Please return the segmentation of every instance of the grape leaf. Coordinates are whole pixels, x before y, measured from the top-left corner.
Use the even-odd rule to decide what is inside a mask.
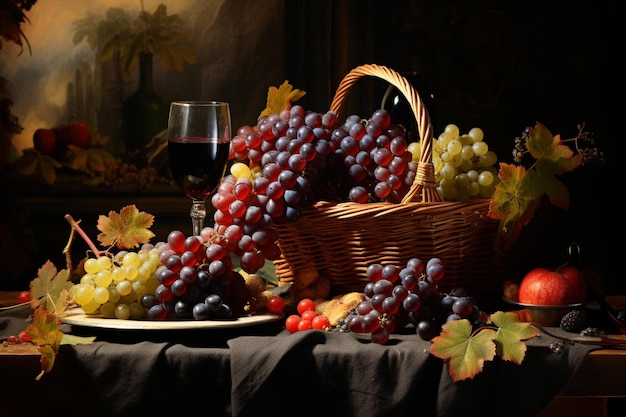
[[[114,156],[108,152],[102,149],[92,148],[83,148],[71,145],[69,145],[68,156],[66,164],[69,168],[89,174],[102,173],[106,171],[109,164],[115,160]]]
[[[42,371],[37,375],[36,379],[38,382],[44,374],[50,372],[53,368],[56,356],[56,353],[53,348],[49,345],[45,345],[41,346],[37,346],[41,356],[40,361]]]
[[[575,157],[572,149],[562,143],[559,135],[553,136],[546,126],[538,122],[534,127],[529,128],[528,138],[526,140],[526,146],[529,152],[537,161],[541,161],[546,165],[541,169],[537,168],[557,175],[574,170],[579,166],[582,160],[582,155],[578,154]]]
[[[497,184],[489,205],[488,216],[495,219],[500,219],[498,239],[505,242],[512,242],[517,238],[523,227],[529,223],[539,206],[539,198],[542,194],[539,174],[533,170],[527,170],[522,166],[501,163],[498,175],[501,181]]]
[[[276,274],[275,264],[270,260],[266,259],[264,265],[255,272],[255,274],[259,275],[269,283],[278,286],[280,282]],[[233,270],[241,270],[241,257],[231,253],[230,257],[233,264]]]
[[[268,91],[266,108],[260,113],[259,118],[273,114],[278,114],[283,110],[291,108],[292,103],[303,97],[306,93],[305,91],[297,89],[293,89],[293,86],[286,81],[278,88],[271,86],[269,87]]]
[[[38,269],[38,276],[30,282],[30,290],[32,295],[31,308],[36,309],[42,309],[48,312],[59,314],[65,310],[68,302],[68,292],[73,284],[70,280],[70,270],[64,269],[58,272],[56,267],[49,259],[42,267]]]
[[[496,336],[496,331],[489,328],[484,328],[472,335],[472,327],[469,321],[465,319],[448,321],[442,327],[441,333],[431,340],[431,353],[435,356],[442,359],[446,362],[448,372],[454,382],[470,378],[481,372],[485,361],[493,360],[496,354],[496,347],[493,340]]]
[[[101,231],[97,238],[103,246],[116,246],[120,249],[130,249],[138,247],[142,244],[147,243],[156,235],[148,229],[152,226],[154,220],[154,216],[145,212],[139,212],[135,205],[129,205],[121,209],[119,214],[114,211],[110,211],[108,216],[100,215],[97,224],[97,229]]]
[[[23,150],[23,155],[16,161],[14,165],[17,172],[26,176],[31,176],[49,185],[55,184],[57,175],[56,170],[63,166],[57,160],[47,155],[43,155],[33,148]]]
[[[518,317],[516,313],[498,311],[490,316],[491,320],[498,328],[494,342],[496,343],[496,354],[504,360],[511,361],[516,364],[521,364],[524,358],[527,347],[523,341],[539,335],[539,331],[528,323],[519,322]]]
[[[68,334],[63,334],[61,345],[76,345],[91,344],[96,340],[95,336],[80,336]]]
[[[536,176],[539,184],[545,195],[547,195],[551,203],[560,208],[565,209],[569,209],[569,193],[567,187],[554,175],[550,169],[542,169],[539,167],[546,165],[546,160],[539,160],[536,167],[537,167]]]
[[[57,315],[40,309],[34,310],[33,323],[28,326],[25,330],[32,342],[37,346],[41,356],[40,360],[42,371],[35,379],[39,380],[43,374],[50,371],[53,367],[56,355],[59,349],[63,336],[63,332],[58,329],[57,324]]]
[[[557,207],[564,209],[569,207],[569,194],[567,188],[556,176],[576,169],[582,163],[582,155],[574,152],[561,140],[559,135],[554,136],[543,124],[537,122],[535,126],[530,128],[525,143],[529,153],[535,160],[533,166],[528,169],[524,167],[501,163],[498,176],[501,181],[497,184],[491,199],[488,214],[489,218],[500,219],[498,242],[505,242],[505,247],[510,246],[520,233],[522,228],[529,223],[540,205],[540,200],[545,194],[551,203]]]

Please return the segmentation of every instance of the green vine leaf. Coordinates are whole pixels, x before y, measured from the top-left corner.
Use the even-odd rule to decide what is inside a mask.
[[[521,364],[525,356],[527,346],[523,341],[539,335],[539,331],[528,323],[519,322],[516,313],[499,311],[491,315],[490,318],[494,324],[499,326],[494,341],[496,345],[496,354],[504,360],[510,361],[516,364]]]
[[[454,382],[472,378],[483,370],[484,362],[493,360],[496,356],[519,365],[524,359],[527,347],[524,341],[539,335],[539,331],[528,323],[520,322],[516,313],[499,311],[492,314],[489,319],[492,324],[473,329],[469,321],[465,319],[451,321],[444,324],[440,334],[431,340],[431,354],[445,361],[450,376]]]
[[[500,220],[498,240],[505,243],[504,248],[509,248],[513,241],[517,239],[522,228],[530,222],[540,205],[541,199],[545,194],[551,203],[559,208],[568,209],[570,201],[569,192],[563,182],[557,176],[574,170],[582,164],[582,155],[575,152],[561,140],[559,135],[554,136],[544,125],[538,122],[534,127],[528,129],[528,133],[525,143],[527,151],[535,160],[532,166],[527,169],[523,166],[500,163],[500,168],[498,174],[500,181],[496,186],[490,202],[488,217]]]
[[[471,379],[483,370],[484,362],[493,360],[496,354],[496,348],[494,341],[497,331],[487,328],[482,328],[479,332],[472,333],[472,326],[467,319],[449,321],[443,325],[440,335],[431,340],[431,353],[435,356],[444,360],[447,366],[448,372],[454,382],[466,379]]]
[[[96,337],[94,336],[80,336],[69,334],[63,334],[61,342],[62,345],[80,345],[91,344],[95,341]]]
[[[32,296],[31,307],[34,309],[42,309],[53,314],[59,314],[64,311],[68,303],[68,292],[73,284],[70,280],[70,271],[66,269],[57,272],[56,266],[49,260],[38,270],[38,276],[30,284],[30,289]]]

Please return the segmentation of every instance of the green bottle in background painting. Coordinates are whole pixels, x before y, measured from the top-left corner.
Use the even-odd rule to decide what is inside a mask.
[[[153,67],[152,65],[153,55],[149,53],[140,53],[139,74],[139,83],[138,90],[124,101],[122,111],[124,138],[127,151],[143,150],[153,137],[167,128],[168,108],[165,102],[157,93],[154,88],[153,81]]]

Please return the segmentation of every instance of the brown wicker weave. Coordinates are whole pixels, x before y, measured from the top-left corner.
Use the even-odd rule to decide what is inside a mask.
[[[440,285],[444,291],[461,286],[485,305],[500,298],[502,277],[497,257],[492,248],[498,222],[486,217],[490,199],[475,199],[464,202],[442,202],[437,190],[432,159],[433,134],[430,118],[419,95],[406,79],[391,69],[376,65],[363,65],[352,70],[340,83],[330,109],[338,113],[350,88],[363,76],[376,76],[392,84],[406,97],[417,120],[422,148],[415,181],[402,202],[398,204],[382,202],[362,204],[349,202],[341,203],[319,202],[310,207],[303,208],[299,220],[279,225],[279,242],[282,252],[282,257],[274,262],[280,282],[291,282],[297,279],[298,271],[313,266],[320,275],[330,280],[332,292],[336,294],[353,291],[363,291],[366,282],[365,269],[372,263],[393,264],[404,268],[408,259],[416,257],[426,261],[434,256],[442,259],[446,274]]]

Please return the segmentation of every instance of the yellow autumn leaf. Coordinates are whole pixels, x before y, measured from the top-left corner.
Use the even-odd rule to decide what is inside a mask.
[[[522,166],[517,166],[505,163],[501,163],[498,175],[500,181],[496,186],[491,200],[488,214],[491,218],[502,219],[508,222],[517,220],[526,212],[534,206],[531,204],[543,194],[536,171],[531,170],[527,170]]]
[[[55,159],[50,156],[41,154],[33,148],[24,150],[23,155],[16,161],[14,165],[17,172],[23,175],[30,176],[48,185],[53,185],[56,181],[57,174],[56,170],[62,168],[62,165]]]
[[[259,119],[272,114],[280,114],[281,111],[290,109],[293,103],[303,97],[306,93],[305,91],[297,89],[293,89],[293,86],[286,81],[278,88],[271,86],[269,87],[268,91],[266,108],[259,114]]]
[[[63,332],[58,329],[57,324],[58,316],[37,308],[34,312],[33,321],[25,330],[31,340],[37,347],[41,355],[40,360],[42,371],[35,379],[39,380],[43,374],[50,371],[54,364],[55,357],[58,352],[63,336]]]
[[[102,173],[106,171],[109,165],[114,162],[115,158],[112,154],[104,150],[96,148],[82,148],[70,145],[68,152],[66,165],[75,170],[84,172],[88,174]]]
[[[129,249],[136,248],[145,243],[147,243],[155,236],[153,232],[149,230],[154,221],[154,216],[148,213],[138,211],[135,205],[130,205],[123,208],[119,214],[114,211],[110,211],[108,216],[100,215],[98,219],[97,228],[102,232],[98,235],[98,239],[103,246],[116,246],[120,249]]]
[[[537,161],[536,170],[549,172],[554,175],[559,175],[573,170],[579,166],[582,160],[582,155],[578,154],[574,155],[573,150],[562,142],[559,135],[553,136],[546,126],[540,123],[536,123],[535,127],[529,128],[528,137],[526,141],[526,146],[529,152]]]

